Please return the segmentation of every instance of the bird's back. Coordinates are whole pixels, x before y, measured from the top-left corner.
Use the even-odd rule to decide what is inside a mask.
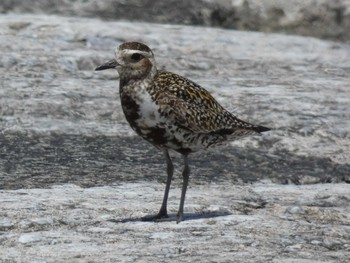
[[[176,74],[169,72],[158,72],[151,86],[149,86],[148,91],[160,107],[160,111],[173,117],[178,125],[194,133],[201,134],[213,134],[240,135],[238,134],[246,135],[264,131],[264,127],[255,125],[242,121],[226,110],[217,102],[209,92],[192,81]]]

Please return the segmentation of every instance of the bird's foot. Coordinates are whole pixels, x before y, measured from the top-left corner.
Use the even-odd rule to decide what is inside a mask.
[[[148,215],[144,217],[141,218],[143,222],[144,221],[162,222],[175,221],[177,222],[175,223],[179,223],[184,220],[184,218],[183,213],[178,213],[175,218],[174,216],[168,217],[170,216],[166,213],[168,212],[159,212],[158,214],[154,215]]]
[[[184,220],[184,218],[183,213],[181,213],[179,212],[176,217],[176,220],[177,224]]]

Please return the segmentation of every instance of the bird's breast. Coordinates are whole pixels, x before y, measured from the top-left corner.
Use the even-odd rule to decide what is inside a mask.
[[[141,86],[132,88],[125,89],[120,93],[122,107],[126,118],[134,130],[150,129],[156,127],[160,126],[165,120],[161,115],[159,108],[152,97],[142,85]]]

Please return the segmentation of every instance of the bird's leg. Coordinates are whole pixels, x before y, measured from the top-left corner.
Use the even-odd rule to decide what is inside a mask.
[[[190,169],[188,163],[188,159],[187,155],[184,155],[184,169],[182,174],[183,178],[183,182],[181,194],[180,204],[177,216],[177,223],[181,222],[183,219],[183,214],[185,198],[188,184],[190,172]]]
[[[166,185],[164,193],[164,195],[161,207],[158,214],[154,216],[147,216],[142,219],[145,221],[152,221],[154,220],[161,221],[161,219],[168,218],[167,209],[167,204],[170,187],[173,175],[174,168],[172,163],[171,159],[167,150],[164,150],[164,154],[166,159],[167,167],[167,178]]]
[[[164,154],[166,159],[167,167],[167,180],[165,189],[164,194],[163,201],[159,212],[157,216],[159,218],[161,218],[168,217],[167,212],[167,204],[170,187],[173,175],[174,168],[172,163],[171,159],[167,150],[164,150]]]

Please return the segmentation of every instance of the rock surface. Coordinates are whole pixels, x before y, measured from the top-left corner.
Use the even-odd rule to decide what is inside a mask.
[[[95,261],[148,262],[157,261],[182,262],[230,262],[233,258],[247,262],[343,262],[350,257],[349,234],[350,150],[350,49],[348,44],[303,37],[234,31],[221,29],[122,22],[104,22],[98,19],[66,18],[55,15],[0,15],[0,71],[1,77],[0,104],[0,203],[0,258],[16,262],[65,262],[73,258],[75,262]],[[129,40],[145,41],[154,50],[159,67],[187,76],[205,87],[228,109],[243,119],[275,128],[272,132],[230,143],[225,147],[192,155],[191,162],[193,174],[186,207],[189,220],[177,225],[173,222],[158,224],[139,222],[139,218],[147,213],[156,212],[160,203],[165,179],[164,162],[160,153],[134,135],[124,119],[120,106],[116,72],[93,72],[96,66],[112,57],[116,45]],[[176,213],[181,179],[176,176],[171,195],[171,211]],[[181,159],[175,155],[177,175],[182,167]]]
[[[132,21],[140,21],[160,23],[215,26],[243,30],[249,30],[269,32],[280,32],[346,41],[350,41],[350,0],[338,0],[334,1],[324,0],[273,0],[196,0],[192,1],[182,0],[164,0],[160,1],[148,0],[135,0],[131,1],[119,0],[106,0],[102,1],[96,0],[73,1],[59,0],[52,1],[44,0],[34,0],[28,1],[12,0],[0,2],[0,12],[7,13],[15,12],[20,13],[35,13],[58,14],[70,16],[80,16],[99,17],[103,19],[114,20],[126,19]]]
[[[245,262],[303,262],[307,263],[326,262],[346,262],[350,254],[349,184],[324,184],[301,186],[255,183],[251,185],[233,185],[225,183],[213,183],[193,186],[189,189],[186,210],[187,220],[179,224],[173,222],[153,223],[139,221],[140,217],[157,211],[163,191],[163,185],[150,182],[130,183],[125,182],[114,186],[83,188],[67,184],[46,189],[36,189],[9,191],[0,191],[1,208],[0,215],[11,219],[10,224],[0,222],[0,258],[6,262]],[[177,189],[170,192],[169,207],[173,217],[176,213],[180,191],[176,182]]]

